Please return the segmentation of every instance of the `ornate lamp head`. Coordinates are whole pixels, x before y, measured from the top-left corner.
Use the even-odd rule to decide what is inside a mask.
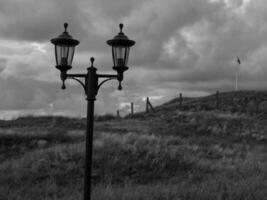
[[[120,28],[120,32],[112,39],[107,41],[107,44],[111,46],[112,47],[113,65],[114,63],[113,69],[119,73],[119,74],[122,73],[128,69],[127,63],[128,64],[129,55],[130,47],[134,45],[135,43],[135,41],[128,39],[128,38],[122,31],[123,27],[123,23],[119,25]]]
[[[70,69],[72,68],[72,64],[75,48],[79,43],[79,41],[75,39],[73,39],[71,35],[67,32],[68,25],[69,24],[65,23],[64,24],[65,31],[60,35],[56,38],[51,39],[51,43],[55,45],[55,52],[56,64],[56,68],[60,70],[61,72],[65,72],[65,73]]]

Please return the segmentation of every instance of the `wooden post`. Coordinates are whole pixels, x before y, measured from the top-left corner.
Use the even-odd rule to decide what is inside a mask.
[[[149,101],[149,97],[147,97],[146,100],[146,113],[150,112],[149,111],[148,103]]]
[[[219,91],[216,91],[216,109],[219,110],[219,100],[220,102],[219,95]]]
[[[150,102],[149,100],[148,102],[149,106],[152,111],[154,111],[154,109],[151,103]]]
[[[120,113],[118,109],[117,112],[117,118],[120,118]]]
[[[134,104],[135,103],[131,102],[131,116],[135,115],[134,114]]]
[[[179,96],[179,105],[182,106],[183,96],[182,98],[182,93],[180,93]]]
[[[153,112],[154,110],[154,109],[151,103],[150,102],[148,97],[147,96],[146,107],[146,113],[150,112],[149,111],[149,107]]]

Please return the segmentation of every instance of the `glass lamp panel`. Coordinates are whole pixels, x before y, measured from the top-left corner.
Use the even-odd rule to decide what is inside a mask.
[[[55,45],[55,50],[56,64],[59,65],[60,65],[61,59],[61,46],[57,45]]]
[[[112,53],[113,65],[116,66],[116,52],[115,47],[112,47]]]
[[[125,50],[125,54],[124,59],[125,57],[124,61],[124,65],[127,66],[128,62],[129,56],[130,47],[126,47]]]
[[[124,58],[124,47],[122,46],[117,46],[116,48],[117,54],[117,58]]]
[[[117,60],[118,62],[117,58],[118,54],[117,56],[117,47],[112,46],[114,47],[112,47],[113,58],[114,66],[118,66],[118,63]]]
[[[73,58],[74,56],[75,46],[69,46],[68,51],[68,65],[71,66],[72,64]]]
[[[60,54],[61,60],[60,61],[60,65],[64,66],[68,65],[68,55],[69,47],[65,45],[62,45],[61,47]]]
[[[117,65],[115,66],[124,66],[125,47],[121,46],[117,46],[116,49],[116,63]]]

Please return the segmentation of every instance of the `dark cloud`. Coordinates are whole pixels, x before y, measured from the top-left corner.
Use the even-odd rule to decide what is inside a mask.
[[[110,49],[105,42],[118,33],[118,24],[122,21],[125,25],[124,32],[132,39],[137,42],[131,51],[129,64],[130,68],[125,74],[122,93],[117,91],[117,82],[111,82],[105,85],[99,92],[96,107],[96,113],[115,113],[118,108],[122,107],[127,111],[129,102],[136,102],[136,109],[143,109],[143,98],[147,96],[154,97],[153,103],[157,104],[176,96],[181,92],[194,95],[212,93],[217,90],[225,91],[234,89],[234,74],[237,66],[236,57],[240,57],[242,63],[239,70],[240,88],[245,89],[264,89],[266,84],[267,44],[267,23],[266,4],[264,0],[196,0],[148,0],[144,1],[138,0],[91,1],[83,0],[49,0],[45,1],[37,0],[11,1],[0,1],[0,69],[3,77],[0,81],[0,89],[4,91],[0,96],[2,100],[0,106],[1,110],[32,109],[51,111],[51,104],[54,112],[84,114],[85,102],[82,95],[83,91],[75,84],[68,82],[68,91],[59,91],[58,74],[55,70],[53,48],[49,41],[53,37],[59,35],[63,30],[62,25],[65,21],[69,22],[69,32],[82,43],[77,47],[73,65],[73,72],[83,72],[89,64],[89,58],[95,55],[98,72],[112,73],[112,61]]]
[[[0,35],[5,38],[18,40],[37,41],[45,41],[49,39],[53,34],[64,30],[62,24],[66,21],[71,24],[71,28],[76,30],[81,36],[86,34],[83,28],[82,18],[81,13],[79,6],[79,1],[63,0],[48,0],[44,1],[40,0],[28,0],[24,1],[16,0],[11,0],[9,1],[0,1],[0,14],[1,20]]]

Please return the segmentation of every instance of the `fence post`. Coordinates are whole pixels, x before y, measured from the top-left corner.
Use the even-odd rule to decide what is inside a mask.
[[[131,116],[135,115],[134,114],[134,104],[135,103],[131,102]]]
[[[220,102],[219,95],[219,91],[217,89],[216,94],[216,109],[219,110],[219,100]]]
[[[151,103],[150,104],[150,100],[148,103],[151,110],[154,111],[154,109]]]
[[[149,106],[151,110],[154,111],[154,109],[152,105],[149,100],[149,97],[147,97],[146,102],[146,113],[150,112],[149,111]]]
[[[182,106],[183,96],[182,98],[182,93],[180,93],[179,96],[179,104],[180,108]]]
[[[117,118],[120,118],[120,113],[118,109],[117,112]]]
[[[149,112],[148,108],[149,110],[148,106],[149,98],[148,96],[146,99],[146,112],[147,114]]]

